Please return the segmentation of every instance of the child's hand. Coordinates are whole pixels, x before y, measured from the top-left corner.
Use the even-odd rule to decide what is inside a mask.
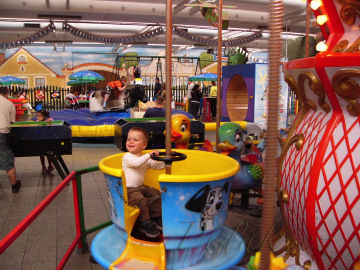
[[[151,155],[159,156],[159,151],[155,150],[153,151],[152,151],[149,153],[151,157]]]

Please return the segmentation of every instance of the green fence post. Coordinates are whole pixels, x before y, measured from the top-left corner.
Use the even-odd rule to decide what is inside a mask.
[[[88,246],[86,238],[85,224],[84,217],[83,201],[82,194],[82,193],[81,174],[78,174],[77,177],[77,186],[78,198],[79,204],[78,202],[79,212],[80,226],[81,232],[81,236],[80,240],[82,243],[83,249],[81,250],[78,249],[78,252],[84,253],[85,252],[88,250]]]

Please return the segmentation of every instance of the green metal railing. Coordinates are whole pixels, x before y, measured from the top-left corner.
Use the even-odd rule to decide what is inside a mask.
[[[87,250],[88,246],[87,244],[86,237],[89,234],[97,231],[112,224],[112,221],[108,221],[90,228],[88,229],[85,228],[84,210],[83,206],[82,185],[81,179],[81,175],[92,172],[98,171],[100,167],[96,166],[92,166],[94,167],[91,167],[79,170],[76,170],[76,174],[77,176],[76,181],[77,185],[78,207],[80,225],[80,229],[81,233],[80,240],[82,242],[83,252]]]
[[[75,248],[76,248],[83,253],[88,250],[88,245],[86,240],[86,236],[91,233],[99,230],[112,224],[112,222],[108,221],[88,229],[85,228],[85,224],[83,202],[81,176],[84,174],[94,172],[99,170],[98,166],[91,167],[74,171],[65,177],[56,188],[49,193],[21,222],[0,241],[0,254],[2,254],[30,225],[42,212],[59,194],[66,186],[72,182],[73,194],[76,235],[57,266],[57,270],[63,269]]]

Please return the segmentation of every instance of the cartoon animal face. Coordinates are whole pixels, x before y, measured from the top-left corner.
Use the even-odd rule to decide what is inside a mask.
[[[222,198],[223,194],[223,190],[222,187],[216,187],[211,190],[207,196],[206,203],[206,205],[202,212],[205,216],[212,219],[220,212],[222,208],[224,203]]]
[[[214,218],[220,213],[223,208],[224,204],[224,200],[223,199],[229,188],[227,181],[223,186],[219,186],[212,188],[208,185],[205,186],[201,189],[187,202],[185,206],[188,210],[201,213],[201,217],[200,226],[201,231],[209,230],[213,229],[214,225]]]
[[[221,125],[218,132],[219,134],[219,138],[220,142],[219,146],[223,153],[228,153],[235,150],[242,151],[244,146],[243,139],[243,135],[245,132],[237,123],[229,122],[222,125]]]
[[[174,114],[171,121],[172,125],[171,134],[171,138],[172,142],[174,142],[176,146],[176,148],[181,148],[183,147],[178,147],[180,143],[181,144],[188,144],[190,140],[191,135],[190,128],[191,126],[189,118],[182,114]],[[182,148],[186,148],[188,147],[184,147]]]

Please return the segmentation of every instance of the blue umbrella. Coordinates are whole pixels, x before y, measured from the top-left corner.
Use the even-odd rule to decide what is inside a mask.
[[[70,76],[68,77],[72,80],[95,81],[95,80],[99,81],[100,80],[104,80],[104,77],[101,75],[93,71],[85,70],[81,71],[79,71],[74,73]]]
[[[23,81],[22,79],[11,76],[5,76],[0,78],[0,85],[6,85],[8,86],[12,84],[24,84],[26,83],[24,79]]]
[[[67,82],[67,85],[75,85],[88,84],[96,83],[100,82],[96,79],[92,80],[86,80],[80,79],[78,80],[71,80]]]
[[[203,73],[205,74],[201,74],[193,76],[189,78],[189,81],[216,81],[217,79],[217,74],[209,73]]]

